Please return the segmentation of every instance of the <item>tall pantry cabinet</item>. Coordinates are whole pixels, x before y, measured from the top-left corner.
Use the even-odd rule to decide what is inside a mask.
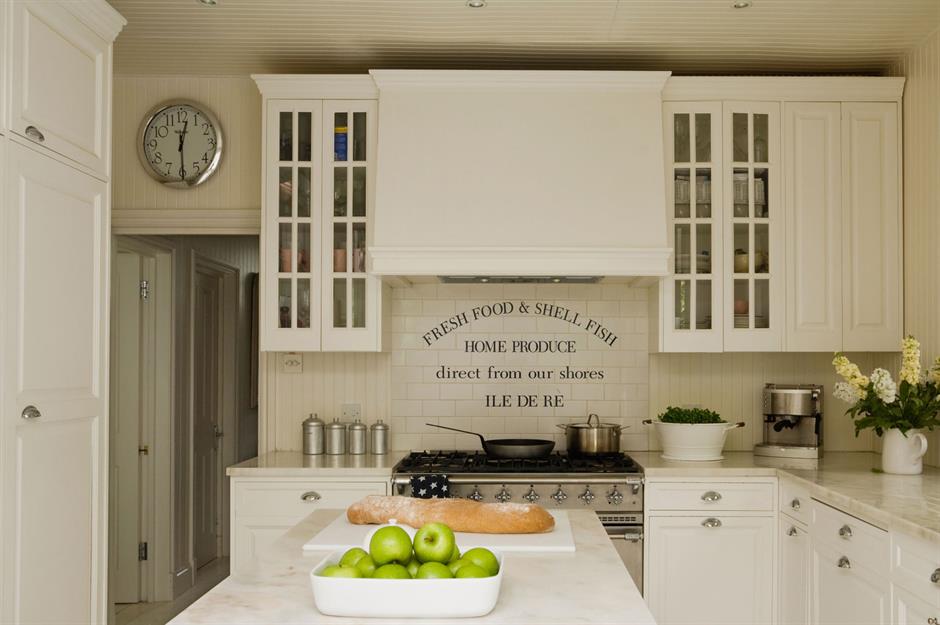
[[[0,622],[34,623],[103,622],[107,619],[107,531],[108,335],[107,308],[109,279],[111,78],[112,43],[126,22],[103,0],[81,2],[17,0],[0,4],[0,56],[0,177],[3,181],[0,203],[0,426]]]
[[[650,298],[655,329],[651,334],[651,349],[666,352],[739,351],[896,351],[902,335],[900,105],[903,78],[670,78],[664,93],[664,125],[669,233],[674,249],[672,274],[661,281]]]

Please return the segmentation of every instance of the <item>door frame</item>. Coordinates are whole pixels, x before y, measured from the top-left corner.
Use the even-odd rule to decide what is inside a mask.
[[[140,522],[140,542],[148,542],[148,559],[141,564],[140,601],[168,601],[174,598],[174,576],[171,571],[173,542],[172,523],[175,502],[172,495],[173,473],[173,453],[176,442],[173,433],[174,408],[176,387],[174,380],[175,359],[174,270],[178,255],[173,248],[148,237],[113,236],[112,241],[112,267],[118,252],[129,252],[154,260],[154,274],[150,290],[153,306],[144,308],[142,330],[146,337],[141,355],[141,363],[143,372],[141,392],[144,397],[141,425],[141,441],[149,447],[148,460],[141,465]]]
[[[236,268],[203,255],[194,250],[190,250],[189,267],[189,301],[188,354],[190,389],[188,400],[189,468],[188,492],[190,513],[189,518],[189,558],[193,575],[195,575],[194,540],[194,527],[193,518],[195,510],[193,469],[195,455],[194,440],[195,407],[193,386],[194,374],[195,286],[196,272],[215,274],[221,282],[221,292],[219,316],[221,335],[219,345],[219,396],[217,404],[223,434],[219,464],[219,490],[218,501],[221,531],[218,536],[218,553],[221,558],[229,555],[230,496],[225,467],[235,464],[237,445],[237,405],[238,363],[237,354],[240,271]]]

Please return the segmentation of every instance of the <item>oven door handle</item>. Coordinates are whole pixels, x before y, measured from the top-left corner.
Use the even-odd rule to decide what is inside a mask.
[[[630,527],[609,527],[605,528],[610,539],[621,539],[630,542],[640,542],[644,540],[644,534],[641,527],[637,526],[636,528]]]

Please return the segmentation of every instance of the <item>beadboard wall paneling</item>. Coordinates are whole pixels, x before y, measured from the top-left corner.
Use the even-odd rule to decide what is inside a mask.
[[[924,364],[928,365],[940,352],[940,247],[937,242],[940,238],[940,28],[891,66],[888,74],[906,77],[903,106],[904,164],[904,229],[905,331],[921,340]],[[940,467],[940,432],[936,431],[931,436],[927,459],[930,464]]]
[[[114,80],[113,109],[113,160],[112,205],[115,210],[163,209],[238,210],[260,210],[261,198],[261,97],[254,83],[248,76],[234,77],[206,76],[116,76]],[[219,169],[213,177],[195,189],[179,190],[165,187],[150,177],[140,162],[137,151],[137,132],[145,114],[157,104],[173,98],[185,98],[204,104],[215,113],[223,130],[224,150]]]

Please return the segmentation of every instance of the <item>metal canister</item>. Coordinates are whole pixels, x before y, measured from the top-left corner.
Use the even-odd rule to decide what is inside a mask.
[[[371,453],[377,455],[383,455],[388,453],[389,449],[390,429],[389,425],[385,423],[380,419],[371,426]]]
[[[367,450],[367,440],[368,430],[367,426],[358,419],[348,426],[348,453],[352,455],[358,455],[365,454]]]
[[[346,433],[347,429],[346,424],[340,422],[338,418],[334,418],[333,422],[330,423],[325,426],[325,450],[327,455],[341,455],[346,453]]]
[[[325,444],[324,437],[324,422],[317,417],[317,415],[312,413],[302,423],[303,451],[304,455],[320,455],[324,453]]]

